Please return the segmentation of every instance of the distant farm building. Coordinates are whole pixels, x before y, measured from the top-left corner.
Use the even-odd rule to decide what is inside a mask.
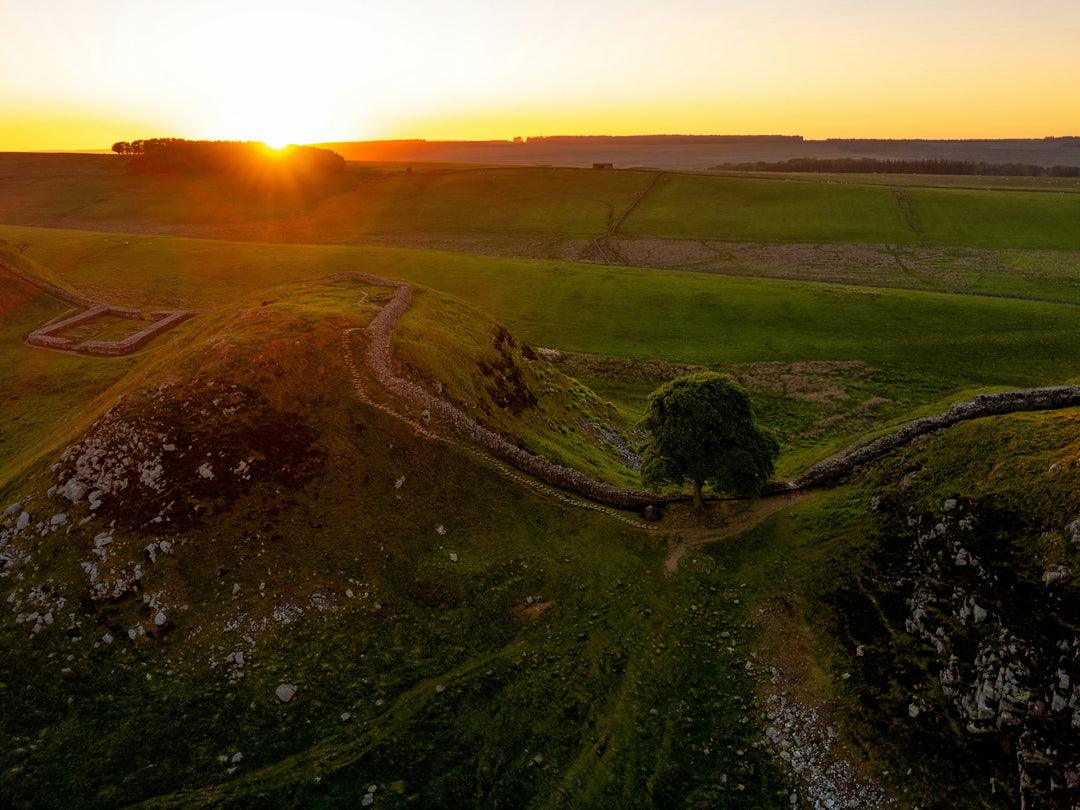
[[[614,167],[613,163],[607,162],[596,162],[591,165],[595,169],[613,169]]]

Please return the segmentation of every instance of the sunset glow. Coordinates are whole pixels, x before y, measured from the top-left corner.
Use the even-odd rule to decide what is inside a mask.
[[[1072,101],[1080,87],[1080,61],[1074,55],[1080,8],[1074,0],[1033,0],[1021,6],[1008,0],[915,0],[882,8],[877,3],[707,0],[496,3],[485,0],[352,3],[316,0],[304,4],[218,0],[157,3],[0,0],[5,29],[0,58],[0,150],[108,148],[113,141],[157,136],[260,140],[276,144],[389,138],[482,139],[548,134],[739,133],[801,134],[806,137],[963,138],[1037,137],[1080,133],[1080,115]]]

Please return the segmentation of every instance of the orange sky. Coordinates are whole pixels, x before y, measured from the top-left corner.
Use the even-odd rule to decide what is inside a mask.
[[[3,46],[0,51],[0,150],[108,148],[114,141],[159,136],[264,140],[273,143],[392,138],[479,139],[561,134],[707,133],[899,138],[996,138],[1080,134],[1080,57],[1080,3],[1075,0],[907,0],[884,7],[872,0],[665,0],[550,0],[544,3],[479,0],[309,0],[302,4],[238,0],[0,0]]]

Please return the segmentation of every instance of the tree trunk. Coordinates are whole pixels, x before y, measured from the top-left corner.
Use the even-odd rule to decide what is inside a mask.
[[[702,489],[704,481],[700,479],[694,479],[694,488],[693,505],[695,510],[699,512],[705,512],[705,507],[702,496]]]

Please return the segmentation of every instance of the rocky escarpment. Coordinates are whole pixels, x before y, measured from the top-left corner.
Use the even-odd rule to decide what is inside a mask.
[[[1018,541],[1009,517],[952,499],[944,502],[941,514],[910,517],[916,532],[908,560],[909,584],[905,630],[929,643],[936,650],[941,690],[971,734],[996,736],[1015,759],[1021,807],[1076,807],[1080,799],[1080,697],[1075,686],[1080,675],[1080,635],[1075,623],[1080,602],[1071,567],[1059,564],[1048,567],[1035,566],[1012,546]],[[1061,543],[1080,544],[1080,521],[1064,526]],[[915,715],[921,708],[916,700],[909,709]]]
[[[950,497],[933,512],[906,511],[901,503],[874,503],[895,521],[872,566],[848,592],[842,607],[851,617],[877,615],[880,620],[850,618],[848,629],[859,677],[871,681],[885,672],[893,687],[876,684],[882,694],[906,691],[906,697],[894,702],[892,723],[926,739],[952,726],[969,744],[996,806],[1067,808],[1080,806],[1080,628],[1080,594],[1072,565],[1060,561],[1080,556],[1080,519],[1048,532],[1036,532],[1021,515],[998,507],[989,499],[978,501]],[[905,636],[914,643],[899,654],[897,639]],[[1033,552],[1034,546],[1054,552]]]
[[[310,478],[324,454],[316,445],[316,433],[297,416],[274,409],[259,392],[240,386],[202,380],[179,384],[166,383],[126,397],[97,420],[84,437],[66,448],[54,468],[58,484],[50,491],[97,514],[111,516],[131,528],[182,527],[200,518],[220,499],[230,497],[260,481],[293,485]]]

